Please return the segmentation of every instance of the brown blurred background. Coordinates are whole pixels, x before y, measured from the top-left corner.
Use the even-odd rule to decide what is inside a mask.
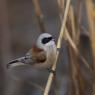
[[[45,31],[41,31],[36,18],[35,9],[32,0],[0,0],[0,95],[43,95],[43,88],[45,88],[49,73],[46,71],[47,72],[40,71],[33,69],[30,68],[32,67],[21,67],[15,68],[12,70],[7,70],[6,65],[8,62],[14,59],[25,55],[26,52],[32,47],[33,43],[35,43],[37,38],[41,32]],[[68,44],[64,39],[62,42],[62,48],[59,50],[61,51],[58,59],[57,72],[57,84],[60,84],[60,87],[54,86],[52,87],[51,92],[49,95],[71,95],[70,89],[71,87],[70,72],[68,48]],[[50,33],[55,37],[56,41],[57,41],[60,30],[61,24],[60,25],[59,9],[57,0],[39,0],[42,12],[44,15],[44,23],[46,32]],[[88,63],[92,63],[92,57],[90,49],[91,48],[89,44],[89,37],[84,35],[86,34],[83,31],[83,35],[81,32],[80,39],[80,52],[85,55],[86,60],[87,58]],[[92,95],[91,83],[88,81],[92,79],[92,77],[87,69],[80,61],[80,63],[84,78],[84,80],[88,82],[84,91],[84,93],[78,95]],[[87,18],[86,10],[84,6],[84,0],[83,0],[82,5],[83,3],[82,15],[82,19],[80,24],[84,26],[87,30],[88,29]],[[72,0],[71,4],[73,5],[76,16],[78,12],[78,1],[82,1],[80,0]],[[55,93],[60,93],[61,94],[57,94]],[[72,94],[72,95],[76,95],[77,94]]]

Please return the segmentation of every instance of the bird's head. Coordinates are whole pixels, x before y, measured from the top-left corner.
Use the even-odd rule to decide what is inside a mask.
[[[40,35],[37,40],[37,46],[40,48],[45,50],[47,47],[55,45],[55,42],[52,36],[53,35],[51,35],[48,33],[44,33]]]

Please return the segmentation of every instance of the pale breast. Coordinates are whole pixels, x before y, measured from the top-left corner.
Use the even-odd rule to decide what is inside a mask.
[[[38,64],[40,65],[36,64],[35,63],[34,67],[40,69],[45,68],[43,69],[49,68],[53,65],[56,59],[57,51],[56,46],[55,48],[53,47],[49,47],[46,53],[47,57],[45,58],[47,58],[45,62],[41,63]]]

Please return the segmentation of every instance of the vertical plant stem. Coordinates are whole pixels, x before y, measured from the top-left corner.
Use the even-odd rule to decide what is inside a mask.
[[[69,51],[70,57],[70,65],[72,73],[71,71],[71,77],[73,81],[74,86],[75,90],[74,88],[75,95],[80,95],[79,89],[78,78],[78,73],[77,68],[75,64],[77,64],[77,62],[76,58],[74,58],[76,55],[72,49],[70,45],[69,47]],[[74,94],[73,92],[72,94]]]
[[[93,4],[92,0],[86,0],[85,3],[86,1],[86,6],[88,19],[89,26],[90,38],[92,50],[93,60],[93,68],[95,73],[95,25],[93,15]],[[93,83],[93,95],[95,95],[95,83]]]
[[[82,8],[83,4],[82,0],[77,0],[77,10],[79,11],[76,12],[77,20],[77,33],[76,37],[77,35],[76,40],[76,44],[79,44],[80,36],[81,30],[80,32],[80,27],[82,15]]]
[[[75,87],[75,90],[73,89],[72,90],[74,90],[76,95],[79,95],[80,92],[80,90],[79,90],[79,82],[82,84],[83,82],[81,80],[79,80],[79,78],[81,79],[81,76],[80,73],[78,71],[80,71],[79,65],[78,66],[75,65],[77,64],[77,57],[76,57],[77,56],[77,53],[71,48],[71,46],[69,47],[70,55],[73,56],[73,58],[70,58],[71,61],[70,62],[72,62],[70,63],[71,64],[71,68],[72,68],[72,79],[73,79],[73,82]],[[76,35],[77,33],[76,33],[76,29],[75,28],[74,12],[72,7],[72,5],[70,5],[70,11],[69,11],[69,16],[68,16],[70,18],[70,21],[71,21],[71,28],[72,30],[69,30],[71,32],[72,38],[75,44],[76,43],[77,39]],[[62,3],[60,4],[60,2],[59,2],[60,0],[58,0],[59,7],[61,11],[60,11],[60,19],[62,19],[63,9],[62,9],[63,7],[61,7],[62,6]],[[67,26],[65,30],[66,33],[69,32],[67,31]],[[84,87],[81,87],[81,89],[83,90],[82,88]],[[78,68],[79,70],[75,69]],[[64,6],[64,5],[63,5]],[[66,36],[67,36],[67,35]],[[73,45],[74,46],[74,45]],[[77,50],[78,51],[78,50]],[[72,52],[73,51],[73,52]],[[74,52],[75,52],[75,53]],[[72,63],[72,64],[71,63]],[[77,77],[76,77],[77,76]],[[73,94],[74,94],[74,93]]]
[[[61,20],[59,21],[61,21],[63,17],[63,12],[64,14],[63,10],[64,12],[64,5],[65,1],[63,0],[57,0],[59,9],[59,13],[60,17]]]
[[[37,20],[39,27],[41,32],[46,32],[45,27],[44,20],[44,16],[42,12],[40,7],[39,0],[32,0],[33,2],[34,7]]]
[[[70,0],[67,0],[66,7],[63,20],[62,23],[60,32],[57,44],[57,48],[61,48],[61,43],[64,32],[65,28],[66,21],[69,9],[70,4]],[[48,95],[50,90],[53,79],[53,74],[51,72],[48,78],[47,84],[46,85],[45,90],[43,95]],[[56,68],[57,60],[59,53],[58,51],[57,55],[57,59],[56,57],[55,63],[52,67],[52,70],[55,70]]]
[[[73,49],[70,45],[69,43],[69,53],[70,57],[69,55],[70,58],[69,63],[70,61],[71,74],[71,78],[73,82],[74,86],[74,89],[73,89],[75,93],[75,95],[80,95],[79,82],[78,84],[79,80],[78,78],[80,75],[78,71],[79,67],[77,64],[78,64],[77,59],[77,55]],[[70,31],[70,36],[71,34],[72,39],[74,42],[75,44],[76,42],[76,38],[75,25],[74,16],[74,12],[71,4],[70,7],[69,16],[68,16],[70,19],[70,23],[71,27],[69,26],[67,31],[67,28],[65,33],[67,33],[67,32]],[[72,95],[74,94],[73,92]],[[69,20],[68,19],[68,21],[69,21]],[[70,30],[69,28],[70,27]],[[67,37],[67,36],[66,35],[66,37]]]
[[[74,18],[75,18],[73,7],[72,5],[70,6],[70,14],[69,17],[71,21],[71,29],[72,29],[72,33],[71,33],[71,36],[74,43],[75,43],[76,46],[79,45],[79,40],[78,40],[78,43],[77,43],[77,35],[78,35],[78,39],[81,39],[79,38],[80,37],[80,33],[78,34],[78,33],[76,33],[78,31],[80,32],[81,12],[82,10],[81,9],[82,9],[82,4],[81,4],[82,3],[81,0],[79,2],[80,2],[80,5],[79,5],[79,18],[78,18],[78,28],[77,29],[75,28],[75,19]],[[76,73],[78,77],[77,79],[78,81],[77,81],[78,85],[75,85],[75,86],[80,86],[75,88],[79,88],[79,90],[76,90],[76,94],[79,94],[77,93],[79,91],[80,94],[83,94],[84,93],[84,87],[85,87],[84,80],[80,68],[81,69],[79,65],[78,58],[79,57],[78,54],[76,55],[76,53],[74,52],[72,48],[70,49],[70,52],[72,52],[72,55],[71,56],[73,56],[73,59],[72,59],[73,61],[71,61],[75,66],[76,67],[76,71],[78,72]],[[79,50],[78,51],[79,52]],[[75,60],[75,61],[74,60]],[[73,61],[74,61],[74,62]],[[88,64],[88,63],[87,64]],[[73,67],[74,67],[74,66]]]
[[[61,32],[65,30],[65,26],[68,13],[70,5],[70,0],[67,0],[66,5],[64,16],[62,23],[62,26],[60,32],[60,36],[59,34],[60,38],[59,40],[58,38],[58,47],[59,49],[61,45],[61,41],[63,36],[63,32]],[[63,23],[63,21],[64,21],[64,22]]]
[[[72,71],[73,73],[72,74],[71,77],[72,77],[73,83],[70,85],[70,95],[72,94],[72,95],[74,95],[74,91],[76,95],[79,95],[79,88],[78,87],[77,79],[75,78],[76,75],[75,73],[76,71],[75,71],[76,69],[75,69],[76,68],[72,62],[73,61],[73,59],[72,60],[70,60],[70,63],[71,65],[70,65],[72,69]],[[60,10],[60,22],[62,20],[62,17],[63,17],[63,10],[64,10],[64,7],[63,6],[64,6],[64,3],[61,2],[62,0],[57,0],[58,1],[59,9]],[[72,12],[72,9],[70,4],[70,10],[69,10],[69,14],[72,19],[71,20],[73,20],[72,22],[73,30],[72,32],[73,32],[73,34],[75,34],[75,27],[74,27],[74,22],[73,21],[74,21],[74,17]],[[65,27],[66,29],[65,29],[65,32],[67,32],[66,30],[67,30],[67,27]],[[74,87],[75,89],[72,88],[74,83]],[[70,53],[71,56],[72,56],[71,52]],[[75,37],[75,35],[72,36]],[[70,49],[70,47],[69,48]],[[65,37],[65,36],[64,37]],[[71,50],[70,51],[71,51]],[[72,64],[71,63],[72,63]],[[72,67],[73,67],[73,68]],[[75,67],[75,68],[74,67]],[[72,91],[73,90],[73,91]]]
[[[76,42],[76,32],[75,21],[74,14],[74,10],[72,5],[70,5],[70,8],[69,17],[71,21],[72,33],[72,38],[74,42],[75,44]]]

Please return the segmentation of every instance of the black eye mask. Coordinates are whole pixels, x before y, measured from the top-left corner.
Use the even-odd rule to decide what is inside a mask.
[[[49,38],[44,38],[42,39],[42,43],[45,44],[52,40],[54,38],[51,37],[47,37]]]

